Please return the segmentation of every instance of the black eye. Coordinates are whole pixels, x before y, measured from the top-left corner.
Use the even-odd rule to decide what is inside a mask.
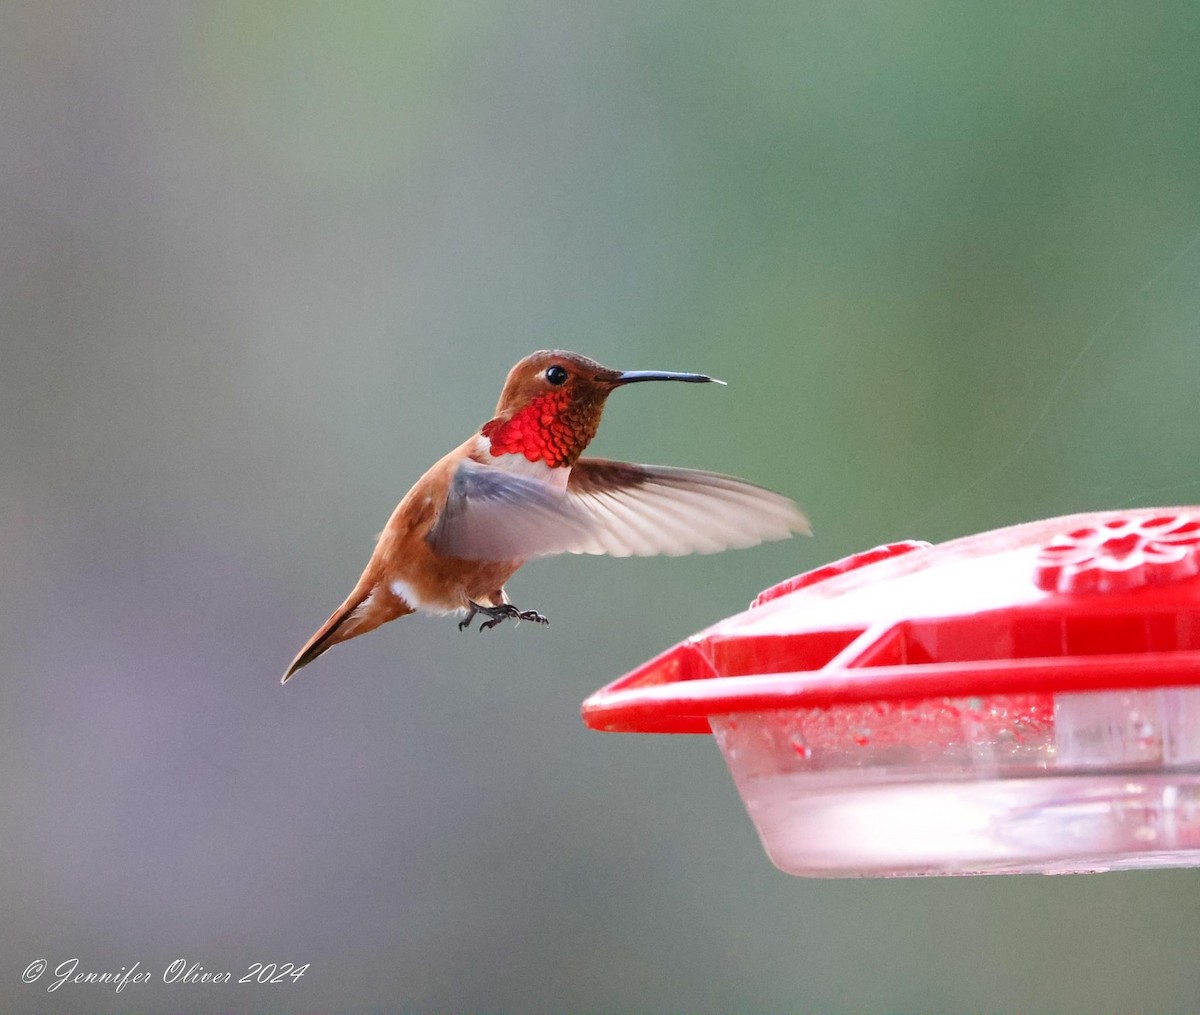
[[[553,365],[546,370],[545,375],[548,382],[555,386],[562,385],[568,378],[568,373],[561,365]]]

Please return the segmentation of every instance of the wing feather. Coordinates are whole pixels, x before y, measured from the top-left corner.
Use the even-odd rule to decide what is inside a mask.
[[[625,556],[677,555],[716,552],[809,532],[808,522],[794,501],[764,488],[723,474],[697,470],[629,464],[601,459],[580,459],[572,469],[566,490],[496,467],[465,460],[456,470],[444,511],[427,539],[439,554],[467,559],[520,560],[565,552]]]
[[[669,467],[637,465],[598,459],[582,459],[574,466],[567,489],[592,516],[606,515],[603,538],[572,548],[572,552],[607,553],[618,556],[635,555],[709,553],[729,548],[752,546],[766,540],[787,538],[794,532],[809,533],[807,520],[792,500],[749,482],[718,473]],[[618,511],[611,510],[614,502],[620,505]]]
[[[565,494],[546,483],[465,459],[456,469],[443,511],[425,539],[439,555],[471,560],[523,560],[533,556],[567,552],[590,532],[591,519]]]

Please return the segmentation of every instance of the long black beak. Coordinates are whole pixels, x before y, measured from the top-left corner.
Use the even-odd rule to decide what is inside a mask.
[[[646,381],[674,381],[690,383],[715,383],[723,385],[727,382],[702,374],[653,371],[626,371],[621,373],[611,382],[614,386]]]

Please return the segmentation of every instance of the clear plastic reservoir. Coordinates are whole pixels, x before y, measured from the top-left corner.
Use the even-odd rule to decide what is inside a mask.
[[[848,708],[712,716],[712,729],[769,857],[779,868],[796,875],[844,877],[1088,872],[1200,863],[1200,689],[1172,690],[942,699]]]

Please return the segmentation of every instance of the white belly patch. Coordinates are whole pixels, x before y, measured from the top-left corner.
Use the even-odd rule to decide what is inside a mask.
[[[560,490],[566,490],[571,471],[570,467],[552,467],[541,460],[531,461],[520,454],[515,453],[493,456],[490,451],[490,441],[481,435],[476,438],[475,453],[479,461],[489,466],[544,483]]]
[[[401,599],[411,608],[428,614],[445,615],[457,612],[457,608],[452,606],[424,601],[418,597],[411,585],[403,580],[398,579],[392,581],[389,586],[392,593]]]

